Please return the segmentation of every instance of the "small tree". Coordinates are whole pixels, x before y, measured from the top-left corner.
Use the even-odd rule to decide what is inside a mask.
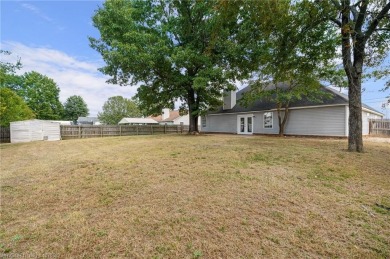
[[[64,104],[64,118],[67,120],[71,120],[75,123],[77,121],[78,117],[84,116],[88,116],[89,112],[89,110],[86,103],[81,96],[75,95],[68,97],[65,103]]]
[[[129,99],[125,98],[121,96],[115,96],[111,97],[104,103],[102,112],[97,114],[100,121],[106,124],[111,125],[118,124],[120,120],[126,117],[138,117],[143,116],[141,112],[138,108],[135,102]]]
[[[261,99],[270,101],[276,104],[276,108],[278,117],[279,131],[279,136],[284,136],[285,126],[289,118],[290,104],[303,98],[312,101],[322,101],[322,98],[326,98],[328,97],[327,93],[321,90],[321,86],[318,81],[308,83],[308,81],[301,82],[297,81],[265,83],[255,81],[250,84],[251,90],[245,93],[240,101],[244,106],[248,106],[255,101]]]
[[[232,2],[232,6],[226,7],[229,12],[236,10],[239,18],[237,26],[242,29],[238,30],[238,39],[247,47],[248,55],[252,56],[254,73],[249,85],[251,90],[244,94],[241,103],[247,105],[258,99],[265,99],[276,103],[279,122],[279,135],[283,136],[288,117],[290,104],[303,98],[320,100],[325,94],[321,89],[319,80],[333,74],[334,65],[330,60],[335,57],[336,36],[328,29],[332,26],[324,22],[323,14],[316,4],[309,1],[286,1],[271,0],[267,1],[243,1],[239,7],[235,6],[238,2]],[[243,37],[250,34],[250,37]]]
[[[36,118],[33,112],[21,98],[14,92],[8,88],[0,87],[0,126],[9,126],[10,122],[30,119]]]

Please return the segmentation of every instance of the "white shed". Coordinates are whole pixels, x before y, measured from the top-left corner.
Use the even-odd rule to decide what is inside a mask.
[[[10,123],[10,133],[11,143],[27,142],[43,140],[53,141],[61,139],[60,130],[60,123],[51,121],[43,120],[27,120],[25,121],[18,121]]]

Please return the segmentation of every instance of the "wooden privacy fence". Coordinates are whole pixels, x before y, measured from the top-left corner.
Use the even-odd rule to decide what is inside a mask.
[[[61,139],[68,139],[87,138],[102,137],[119,136],[142,135],[169,134],[180,134],[184,132],[188,131],[188,126],[176,125],[61,125]]]
[[[390,136],[390,119],[370,119],[369,124],[369,134],[372,135],[386,135]]]
[[[7,127],[0,126],[0,143],[10,143],[10,129],[11,128]]]

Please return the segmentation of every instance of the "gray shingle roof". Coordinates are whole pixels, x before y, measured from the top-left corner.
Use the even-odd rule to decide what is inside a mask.
[[[290,108],[304,107],[317,106],[342,105],[348,105],[348,97],[341,93],[328,87],[321,86],[321,91],[326,92],[328,97],[321,98],[322,100],[313,101],[303,98],[294,102],[290,103]],[[239,104],[239,100],[246,91],[247,93],[250,89],[249,85],[236,93],[236,97],[237,101],[236,105],[231,109],[223,110],[222,106],[215,111],[210,111],[209,114],[230,113],[235,113],[257,111],[271,110],[277,108],[276,103],[266,100],[258,100],[253,103],[247,107],[245,107]],[[370,110],[380,113],[374,109],[364,104],[362,106]]]

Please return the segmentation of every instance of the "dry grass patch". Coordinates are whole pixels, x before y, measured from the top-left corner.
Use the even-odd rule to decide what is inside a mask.
[[[366,154],[347,153],[345,140],[298,138],[249,137],[216,135],[218,136],[142,136],[1,145],[1,219],[0,250],[2,254],[31,254],[42,255],[52,252],[59,257],[212,258],[305,257],[335,257],[390,258],[390,145],[386,143],[366,143]]]

